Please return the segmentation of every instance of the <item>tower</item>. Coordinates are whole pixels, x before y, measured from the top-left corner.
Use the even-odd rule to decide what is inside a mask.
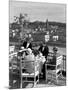
[[[50,30],[49,29],[49,26],[48,19],[46,21],[46,31]]]

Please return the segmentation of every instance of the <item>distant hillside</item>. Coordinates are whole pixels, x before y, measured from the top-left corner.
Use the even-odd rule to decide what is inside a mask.
[[[36,22],[29,22],[28,27],[34,28],[38,28],[38,26],[42,27],[46,27],[46,22],[34,21]],[[58,26],[58,27],[62,27],[66,28],[66,23],[54,22],[48,22],[49,25]]]
[[[27,27],[33,29],[38,28],[40,26],[42,28],[46,28],[46,22],[36,21],[34,22],[29,22]],[[62,27],[66,28],[66,23],[54,22],[48,22],[49,25],[58,26],[58,27]],[[20,29],[20,25],[16,23],[11,23],[12,30],[13,29]],[[24,25],[24,27],[25,27],[25,26]]]
[[[60,27],[66,27],[66,23],[54,22],[49,22],[48,21],[49,25],[51,25],[55,26],[56,25]]]

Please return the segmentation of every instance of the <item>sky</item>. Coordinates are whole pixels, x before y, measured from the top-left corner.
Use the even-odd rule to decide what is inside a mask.
[[[10,0],[9,7],[9,22],[13,22],[14,18],[14,16],[19,16],[20,13],[24,14],[27,13],[28,15],[29,20],[33,22],[34,21],[41,21],[46,22],[46,19],[48,19],[48,21],[52,21],[66,23],[66,5],[65,4],[61,4],[49,3],[32,2],[18,1],[12,1]]]

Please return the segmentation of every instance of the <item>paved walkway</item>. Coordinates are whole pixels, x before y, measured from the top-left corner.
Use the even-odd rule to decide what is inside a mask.
[[[57,85],[55,82],[55,81],[48,80],[47,83],[43,80],[41,79],[37,85],[34,87],[36,88],[49,87],[61,86],[65,86],[66,84],[66,80],[63,76],[63,79],[60,78]],[[20,88],[20,81],[18,79],[18,82],[14,81],[13,86],[10,88],[17,89],[15,88]],[[23,88],[32,88],[33,87],[33,83],[24,83]]]
[[[59,79],[58,83],[57,85],[55,81],[48,81],[47,84],[44,80],[40,80],[39,84],[36,85],[35,88],[39,88],[46,87],[50,87],[61,86],[65,86],[66,85],[66,81],[65,78],[63,79]],[[33,86],[33,84],[31,83],[27,85],[26,88],[34,87]]]

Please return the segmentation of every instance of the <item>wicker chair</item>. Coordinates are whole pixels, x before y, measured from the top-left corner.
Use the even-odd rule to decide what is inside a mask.
[[[46,68],[46,83],[49,78],[52,82],[52,80],[56,80],[57,85],[58,83],[58,78],[62,73],[62,55],[59,56],[55,58],[56,59],[54,64],[52,63],[47,63],[45,64]],[[51,57],[50,55],[51,59],[54,59],[52,57],[54,56]],[[50,61],[51,61],[51,60],[50,59]],[[49,67],[51,68],[48,68]]]

